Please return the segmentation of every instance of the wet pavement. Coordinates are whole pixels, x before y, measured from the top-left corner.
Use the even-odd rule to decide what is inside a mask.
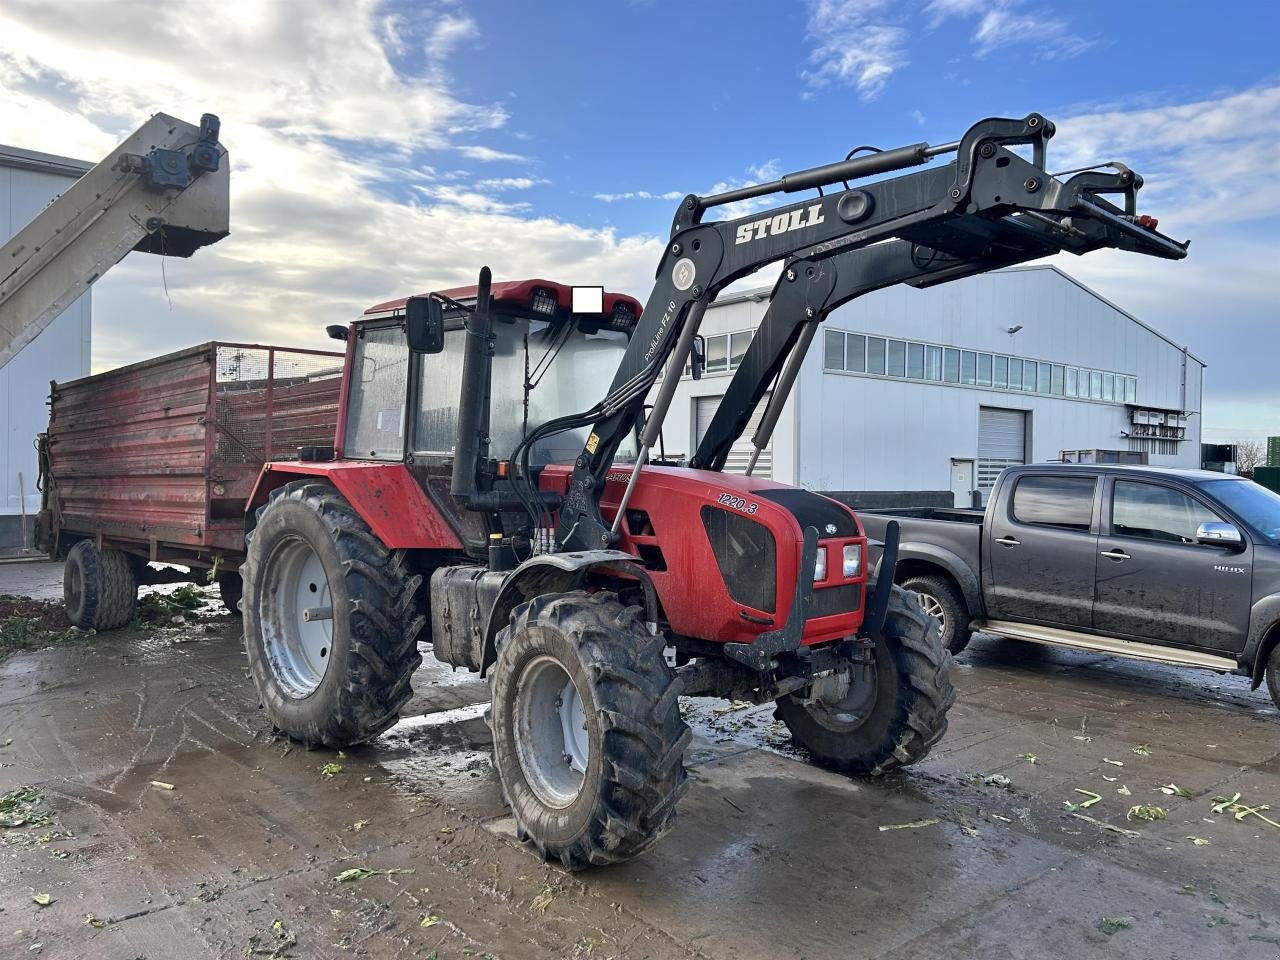
[[[688,759],[693,782],[673,831],[644,857],[623,866],[571,875],[542,863],[515,840],[489,760],[483,684],[427,659],[402,723],[374,743],[345,755],[305,750],[273,737],[247,680],[236,620],[222,614],[150,631],[125,631],[11,656],[0,665],[0,791],[34,786],[36,824],[0,830],[0,957],[131,958],[347,957],[660,958],[1213,957],[1280,958],[1279,829],[1249,814],[1214,813],[1212,798],[1237,794],[1246,805],[1280,804],[1280,716],[1243,680],[978,637],[956,665],[957,700],[949,733],[926,762],[877,781],[850,780],[812,767],[792,748],[768,709],[689,699],[683,707],[697,734]],[[1134,805],[1160,806],[1166,816],[1151,823],[1126,817]],[[377,872],[348,881],[334,879],[355,867]]]

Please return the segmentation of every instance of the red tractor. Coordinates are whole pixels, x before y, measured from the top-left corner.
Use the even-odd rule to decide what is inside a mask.
[[[954,144],[889,149],[789,175],[773,183],[681,201],[649,301],[541,280],[493,283],[486,267],[477,286],[382,303],[349,327],[330,328],[347,345],[340,418],[334,448],[304,450],[299,461],[266,465],[250,501],[243,609],[250,668],[263,703],[280,731],[309,744],[342,747],[370,739],[396,722],[427,641],[439,660],[489,677],[495,765],[521,837],[570,868],[621,861],[639,854],[668,828],[686,784],[683,757],[691,735],[680,714],[680,695],[710,695],[768,702],[815,761],[852,774],[873,774],[921,759],[944,733],[953,692],[937,625],[893,580],[897,529],[890,528],[876,574],[868,576],[868,542],[853,511],[816,493],[722,470],[730,447],[769,392],[753,443],[763,448],[817,327],[833,308],[871,290],[898,283],[925,286],[1056,253],[1115,247],[1177,260],[1186,251],[1134,210],[1141,179],[1120,165],[1059,178],[1047,173],[1043,156],[1053,125],[1034,115],[981,121]],[[687,464],[650,459],[679,377],[702,370],[697,330],[707,305],[730,282],[779,259],[784,263],[770,306],[709,428]],[[705,212],[733,200],[817,188],[817,197],[742,218],[703,222]],[[848,181],[928,163],[923,170],[852,187]]]

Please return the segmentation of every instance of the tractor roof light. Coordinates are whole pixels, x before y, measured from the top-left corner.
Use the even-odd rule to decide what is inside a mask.
[[[552,315],[557,311],[558,301],[554,294],[542,287],[537,287],[533,292],[531,303],[532,310],[536,313]]]

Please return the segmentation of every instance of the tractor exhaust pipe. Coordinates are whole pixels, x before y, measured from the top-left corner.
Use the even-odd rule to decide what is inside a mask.
[[[493,351],[491,305],[491,290],[492,278],[490,268],[486,266],[480,270],[475,311],[467,322],[469,335],[466,339],[462,377],[463,388],[458,411],[458,430],[451,481],[451,494],[468,505],[476,496],[478,491],[478,469],[482,460],[488,456],[488,425],[491,361]]]

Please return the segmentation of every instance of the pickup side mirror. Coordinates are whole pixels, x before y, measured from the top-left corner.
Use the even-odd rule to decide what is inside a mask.
[[[706,365],[706,341],[702,334],[698,334],[694,338],[690,355],[691,378],[696,381],[701,379]]]
[[[429,296],[424,297],[410,297],[405,303],[406,334],[410,349],[415,352],[427,354],[435,354],[444,351],[444,333],[443,306],[440,300]]]
[[[1236,549],[1244,548],[1244,539],[1240,531],[1234,524],[1222,522],[1207,522],[1199,525],[1196,534],[1197,542],[1201,544]]]

